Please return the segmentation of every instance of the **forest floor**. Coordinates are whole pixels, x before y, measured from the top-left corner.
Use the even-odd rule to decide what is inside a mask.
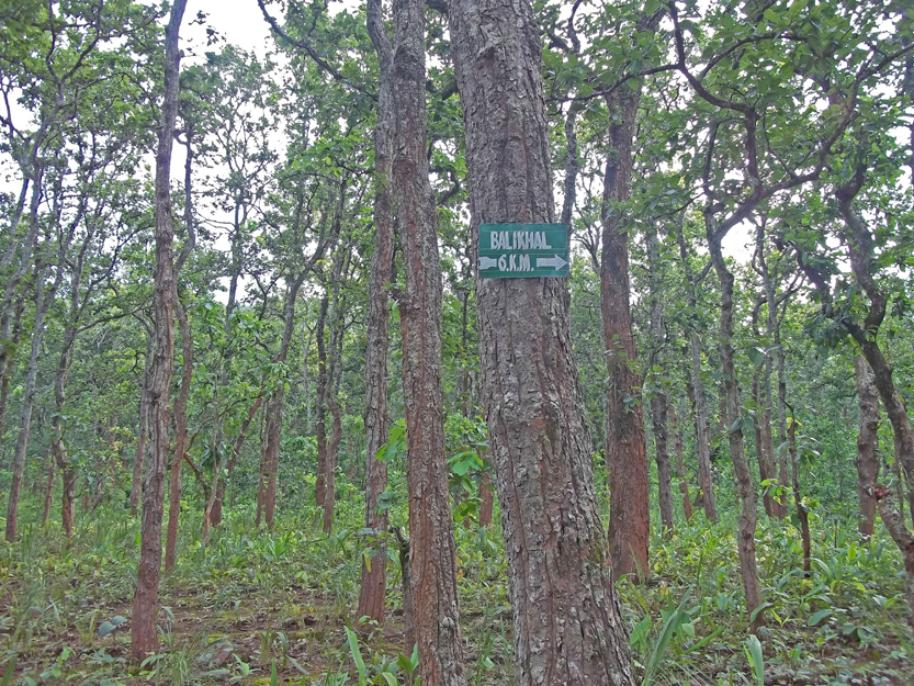
[[[0,684],[312,684],[324,686],[412,684],[413,661],[404,652],[397,563],[389,563],[389,618],[383,628],[359,622],[352,615],[364,547],[356,504],[342,499],[341,523],[330,537],[320,533],[319,512],[307,506],[280,521],[275,533],[254,532],[248,511],[231,512],[220,534],[205,548],[191,535],[181,541],[179,565],[163,581],[160,622],[163,648],[140,668],[128,668],[130,604],[135,573],[137,540],[136,521],[123,513],[101,512],[84,520],[69,549],[54,527],[27,527],[20,543],[0,548]],[[800,572],[795,533],[788,522],[764,523],[759,533],[759,567],[765,584],[765,626],[757,631],[759,655],[754,656],[740,594],[733,541],[727,522],[712,527],[697,518],[668,541],[652,541],[652,582],[643,586],[620,584],[624,611],[630,623],[633,654],[646,684],[759,684],[826,684],[883,685],[914,684],[914,642],[905,625],[900,565],[892,545],[879,537],[863,546],[837,527],[817,542],[811,578]],[[458,527],[459,581],[469,683],[477,686],[512,683],[511,624],[499,531]],[[197,525],[188,506],[187,528]]]

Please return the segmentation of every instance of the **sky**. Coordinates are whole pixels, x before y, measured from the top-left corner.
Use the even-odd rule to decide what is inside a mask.
[[[269,29],[264,20],[256,0],[189,0],[186,12],[186,20],[181,32],[189,38],[194,39],[197,44],[205,45],[205,27],[198,25],[188,26],[188,20],[195,18],[198,12],[207,13],[207,24],[224,36],[226,41],[262,56],[269,41]]]

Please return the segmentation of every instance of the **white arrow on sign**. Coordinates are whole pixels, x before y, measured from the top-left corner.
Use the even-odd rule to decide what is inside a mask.
[[[553,268],[557,270],[561,269],[569,263],[557,254],[553,257],[544,258],[538,257],[536,263],[537,268]]]
[[[497,267],[497,259],[489,257],[484,256],[480,256],[480,261],[479,270],[485,270]]]

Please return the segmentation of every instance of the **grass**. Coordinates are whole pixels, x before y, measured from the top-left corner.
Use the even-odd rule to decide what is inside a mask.
[[[58,526],[28,526],[20,543],[0,547],[0,684],[318,684],[413,684],[413,660],[403,643],[397,563],[389,563],[389,620],[382,628],[361,622],[351,614],[357,596],[362,549],[360,497],[343,484],[335,532],[327,537],[320,531],[319,510],[308,504],[284,502],[275,532],[255,532],[252,511],[243,507],[227,507],[226,520],[207,548],[199,543],[198,503],[186,501],[178,567],[163,580],[160,622],[163,649],[137,669],[128,667],[129,627],[121,621],[129,617],[138,543],[137,520],[110,504],[81,519],[73,545],[67,549]],[[904,622],[903,579],[896,549],[881,534],[862,544],[849,528],[813,520],[813,531],[829,533],[815,538],[812,576],[802,576],[797,533],[790,522],[760,521],[758,555],[766,602],[763,627],[749,635],[737,569],[732,520],[711,526],[698,515],[668,539],[652,541],[652,580],[646,585],[619,584],[638,671],[649,684],[913,684],[914,645]],[[458,525],[459,583],[469,682],[475,686],[501,685],[512,682],[511,616],[505,579],[506,568],[499,532]],[[403,522],[403,512],[394,512],[393,520]]]

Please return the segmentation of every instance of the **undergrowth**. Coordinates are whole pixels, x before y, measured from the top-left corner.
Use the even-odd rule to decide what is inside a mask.
[[[137,561],[138,523],[127,512],[108,507],[84,517],[69,548],[57,526],[27,526],[20,542],[0,548],[0,684],[226,684],[415,685],[416,656],[403,643],[399,570],[393,545],[389,549],[389,619],[382,628],[353,616],[366,540],[363,534],[361,501],[354,489],[342,484],[334,533],[322,534],[319,510],[311,505],[286,506],[273,533],[254,530],[252,509],[227,506],[225,520],[206,547],[199,540],[198,503],[185,502],[177,568],[162,580],[161,651],[136,668],[128,664],[130,605]],[[903,581],[897,550],[881,534],[864,543],[844,527],[813,518],[814,554],[810,576],[802,574],[798,534],[790,522],[759,522],[758,556],[765,601],[756,631],[749,633],[737,564],[732,520],[712,525],[698,515],[665,539],[653,539],[651,579],[647,584],[618,583],[638,675],[644,684],[911,684],[914,645],[904,623]],[[511,615],[506,583],[506,566],[498,527],[480,529],[473,521],[455,528],[459,562],[458,577],[469,683],[475,686],[508,684],[513,680]],[[392,511],[392,521],[405,526],[404,512]]]

